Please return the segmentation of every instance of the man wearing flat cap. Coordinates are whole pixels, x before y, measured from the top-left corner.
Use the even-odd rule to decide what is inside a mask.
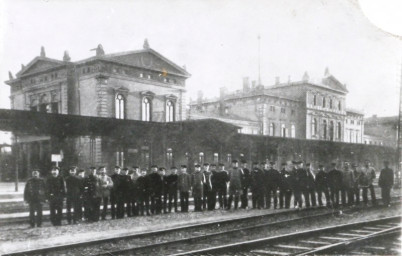
[[[391,207],[390,203],[391,197],[390,192],[391,194],[391,189],[394,183],[394,174],[393,170],[389,167],[389,163],[388,161],[384,161],[384,167],[381,171],[379,178],[379,182],[378,183],[381,188],[381,192],[384,206],[386,206]]]
[[[81,201],[83,190],[83,180],[77,174],[78,167],[74,166],[69,169],[69,175],[65,178],[66,188],[66,199],[67,217],[68,225],[73,221],[74,224],[78,222],[81,217],[82,205]],[[73,215],[71,209],[74,209]]]
[[[254,162],[253,165],[251,173],[251,183],[252,201],[252,205],[253,209],[260,209],[264,208],[264,182],[265,180],[263,171],[259,168],[259,166],[258,162]]]
[[[323,206],[322,195],[323,194],[325,195],[326,205],[328,207],[330,207],[331,203],[328,187],[329,186],[328,175],[326,171],[325,173],[324,166],[321,164],[319,164],[318,173],[317,171],[315,182],[316,192],[317,190],[318,202],[319,206]]]
[[[279,170],[274,169],[275,162],[271,161],[268,165],[268,169],[266,170],[265,171],[265,176],[266,192],[265,190],[266,196],[266,208],[270,209],[271,205],[271,196],[273,197],[274,205],[274,210],[275,208],[276,210],[278,201],[277,196],[277,191],[280,180],[280,175],[278,171]]]
[[[202,211],[202,200],[204,183],[206,182],[204,173],[201,171],[201,167],[199,164],[195,164],[195,170],[192,176],[192,189],[194,201],[194,207],[195,205],[194,211]]]
[[[187,166],[185,165],[181,165],[181,171],[178,177],[178,188],[180,195],[180,200],[181,212],[188,212],[189,200],[189,195],[191,188],[191,179],[192,181],[191,175],[187,173]]]
[[[226,172],[225,167],[223,163],[219,163],[218,166],[217,172],[214,176],[215,184],[215,188],[218,195],[219,207],[221,209],[226,209],[227,207],[227,184],[229,180],[229,176],[227,170]]]
[[[251,176],[250,171],[247,166],[247,161],[243,159],[241,162],[242,166],[241,168],[243,173],[242,180],[242,189],[241,204],[241,208],[246,209],[248,206],[248,190],[250,186],[251,180]]]
[[[113,182],[113,186],[111,190],[110,202],[111,206],[111,213],[112,219],[114,219],[118,216],[122,215],[121,211],[124,209],[123,202],[121,199],[122,198],[121,187],[121,181],[122,179],[120,174],[121,170],[120,166],[115,166],[114,169],[114,173],[110,176]]]
[[[29,213],[30,225],[33,229],[36,223],[36,227],[41,227],[42,223],[42,205],[45,200],[45,182],[40,176],[39,170],[32,170],[32,177],[27,182],[25,186],[24,193],[24,201],[29,204]],[[34,217],[36,212],[36,218]]]
[[[339,195],[342,185],[342,172],[336,168],[336,163],[332,163],[332,170],[329,171],[328,176],[329,183],[330,193],[332,204],[336,209],[339,205]]]
[[[293,168],[292,169],[291,175],[292,179],[292,188],[294,196],[294,206],[296,209],[301,208],[302,208],[303,203],[302,198],[302,187],[300,183],[300,170],[298,169],[302,168],[302,162],[300,161],[292,161]],[[300,166],[301,164],[301,168]]]
[[[239,200],[242,193],[242,185],[241,183],[243,174],[241,169],[238,166],[238,161],[233,159],[232,164],[232,168],[230,172],[229,173],[229,192],[228,209],[232,208],[230,207],[234,197],[234,209],[237,209],[238,207]]]
[[[51,223],[55,226],[61,226],[62,216],[63,202],[66,192],[64,179],[59,175],[59,171],[60,171],[59,167],[53,167],[51,171],[51,176],[47,179],[46,186],[47,195],[49,203],[50,213],[50,217]]]
[[[280,177],[279,188],[280,192],[279,197],[279,206],[281,210],[284,206],[287,209],[291,208],[290,207],[290,202],[292,193],[291,180],[291,173],[285,168],[287,167],[286,163],[281,163],[282,168],[280,172]]]

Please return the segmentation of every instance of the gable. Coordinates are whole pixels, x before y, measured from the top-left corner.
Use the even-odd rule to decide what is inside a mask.
[[[26,74],[31,74],[42,71],[47,70],[47,69],[61,66],[63,62],[42,57],[38,57],[33,60],[23,69],[19,72],[18,71],[17,76],[28,75]]]
[[[322,82],[323,84],[328,86],[329,88],[334,89],[339,91],[348,92],[348,91],[345,86],[341,83],[334,77],[332,75],[328,77],[323,79]]]
[[[106,58],[118,62],[125,64],[144,68],[172,74],[188,77],[191,75],[182,68],[172,62],[161,55],[152,50],[148,50],[144,51],[111,56]]]

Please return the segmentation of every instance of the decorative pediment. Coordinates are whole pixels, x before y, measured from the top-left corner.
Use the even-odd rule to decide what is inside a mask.
[[[16,74],[18,78],[19,77],[24,75],[31,74],[42,71],[52,68],[62,66],[64,62],[56,60],[44,57],[36,57],[25,67],[23,67],[21,71]]]
[[[329,76],[321,80],[323,84],[328,86],[328,87],[339,91],[348,92],[348,89],[347,91],[346,86],[339,82],[334,76],[330,75]]]
[[[165,99],[168,100],[176,101],[178,97],[176,95],[168,94],[170,95],[165,95]]]
[[[140,93],[142,97],[148,97],[153,98],[155,95],[156,94],[150,91],[144,91]]]
[[[174,63],[163,56],[157,52],[149,48],[150,49],[145,49],[140,51],[130,52],[118,54],[113,54],[106,56],[106,58],[115,61],[128,65],[132,65],[134,66],[161,72],[161,74],[165,76],[169,74],[172,74],[186,77],[190,77],[190,74],[183,68]]]

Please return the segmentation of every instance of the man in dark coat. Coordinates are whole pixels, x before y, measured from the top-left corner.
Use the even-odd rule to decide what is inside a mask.
[[[204,163],[204,170],[203,172],[205,177],[205,181],[203,185],[203,210],[207,209],[208,210],[215,210],[212,208],[213,202],[213,194],[212,177],[212,173],[210,169],[210,165],[208,163]]]
[[[181,212],[188,212],[189,204],[189,195],[191,188],[191,183],[192,179],[190,174],[187,173],[187,166],[185,165],[181,165],[181,172],[179,176],[178,177],[178,188],[180,195]]]
[[[216,205],[216,201],[217,191],[216,187],[217,185],[216,180],[217,168],[216,164],[211,164],[211,174],[212,172],[211,179],[212,188],[211,195],[211,209],[215,209]]]
[[[156,165],[152,165],[154,166],[151,166],[151,172],[148,177],[149,177],[149,189],[150,193],[151,209],[151,213],[156,214],[160,214],[162,209],[162,205],[163,183],[163,169],[159,169],[159,173],[158,171],[158,167]]]
[[[168,212],[172,212],[172,204],[174,208],[175,213],[176,211],[177,213],[177,206],[178,208],[177,201],[178,181],[178,177],[177,172],[178,172],[177,168],[173,166],[170,171],[169,175],[165,176],[166,182],[166,188],[168,200]]]
[[[391,189],[394,184],[394,174],[393,170],[389,167],[389,163],[388,161],[384,161],[384,166],[385,166],[381,171],[379,178],[379,182],[378,183],[381,188],[381,192],[384,205],[390,207],[390,203],[391,197],[390,192],[391,194]]]
[[[114,172],[111,176],[113,183],[113,187],[111,190],[110,202],[111,206],[111,215],[113,220],[117,217],[115,216],[120,216],[122,215],[121,211],[124,209],[123,202],[121,199],[122,198],[120,185],[121,181],[121,176],[120,174],[121,170],[120,166],[116,166],[115,165]]]
[[[251,173],[251,184],[250,184],[252,195],[252,205],[253,209],[259,209],[264,208],[264,183],[265,179],[263,171],[259,168],[259,165],[257,162],[253,163],[253,167]]]
[[[101,216],[102,220],[105,220],[106,218],[108,205],[110,196],[110,192],[113,187],[113,183],[112,178],[106,175],[107,171],[105,166],[101,166],[100,168],[99,166],[98,186],[98,190],[103,208]]]
[[[319,164],[319,168],[317,174],[316,173],[315,185],[317,193],[318,198],[318,202],[319,206],[323,206],[322,198],[322,194],[324,193],[326,201],[326,205],[328,208],[331,204],[328,187],[328,175],[324,170],[324,166],[321,164]]]
[[[83,195],[86,214],[87,220],[90,222],[94,222],[99,221],[100,213],[100,209],[101,197],[98,190],[99,189],[99,185],[98,178],[96,174],[96,167],[90,167],[89,170],[89,175],[85,178],[83,183],[84,189]]]
[[[29,214],[30,224],[31,228],[35,227],[35,222],[37,227],[41,227],[42,221],[42,205],[45,200],[45,193],[46,189],[45,182],[42,178],[39,177],[40,175],[38,170],[34,170],[32,173],[32,177],[27,182],[25,186],[24,193],[24,201],[28,203],[30,212]],[[36,214],[36,221],[35,218],[35,212]]]
[[[282,209],[284,205],[286,209],[290,209],[290,202],[292,193],[291,182],[291,174],[286,168],[286,163],[282,163],[282,169],[280,172],[280,177],[281,179],[279,183],[279,188],[280,192],[279,197],[279,203],[280,209]]]
[[[148,216],[150,215],[149,208],[149,182],[146,169],[142,169],[140,177],[139,176],[137,180],[138,192],[138,201],[139,215],[143,215],[147,214]]]
[[[250,170],[247,167],[247,162],[246,160],[242,160],[242,169],[243,173],[242,180],[242,190],[243,188],[241,199],[241,208],[246,209],[248,206],[248,190],[250,186],[251,180]]]
[[[312,172],[310,163],[306,163],[306,169],[301,169],[300,174],[301,175],[300,180],[302,188],[302,192],[304,196],[306,204],[306,207],[310,207],[310,203],[313,207],[316,206],[315,183],[315,178],[313,173]]]
[[[50,211],[50,215],[51,223],[55,226],[61,226],[62,217],[63,201],[66,193],[64,180],[59,174],[59,167],[53,167],[51,171],[51,175],[48,179],[46,183],[46,188]]]
[[[218,193],[219,208],[222,209],[226,209],[227,207],[227,182],[229,181],[229,177],[228,173],[225,169],[225,167],[223,163],[218,163],[218,168],[216,172],[213,176],[213,184],[215,184],[215,188],[217,195]]]
[[[301,208],[302,208],[303,203],[302,198],[302,187],[300,183],[300,171],[298,165],[300,165],[303,163],[300,161],[292,161],[293,166],[292,168],[291,175],[291,179],[292,189],[294,196],[294,206],[296,209]]]
[[[359,183],[361,172],[358,168],[359,166],[356,164],[352,164],[352,171],[354,175],[355,178],[353,192],[355,205],[359,205],[360,203],[360,190]]]
[[[81,218],[82,214],[82,201],[83,185],[83,181],[81,177],[77,176],[77,167],[70,167],[69,174],[65,179],[66,185],[66,194],[67,218],[68,224],[71,224],[72,218],[75,225]],[[71,210],[73,207],[73,218],[71,215]]]
[[[238,160],[233,160],[232,163],[232,167],[229,173],[229,194],[228,205],[227,209],[230,209],[233,200],[234,198],[234,209],[238,209],[238,204],[240,197],[242,193],[242,184],[243,174],[242,169],[238,167]]]
[[[328,177],[330,192],[332,204],[334,207],[338,207],[339,205],[339,195],[342,185],[342,173],[341,171],[336,169],[336,163],[332,163],[332,170],[328,172]]]
[[[280,175],[278,171],[279,170],[274,169],[275,162],[270,162],[267,169],[265,171],[265,182],[266,188],[265,186],[266,192],[265,190],[266,198],[266,208],[270,209],[271,205],[271,195],[273,196],[274,204],[274,210],[275,208],[276,210],[278,201],[277,196],[277,191],[280,180]]]
[[[132,184],[131,178],[128,172],[129,172],[128,168],[123,168],[121,172],[121,177],[120,184],[121,194],[123,202],[123,208],[121,212],[121,215],[117,216],[117,218],[124,218],[126,212],[127,216],[127,217],[131,217],[131,203],[130,192],[131,182]],[[124,205],[126,206],[124,209]]]

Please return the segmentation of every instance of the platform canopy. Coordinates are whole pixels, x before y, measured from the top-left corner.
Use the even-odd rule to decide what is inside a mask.
[[[126,136],[134,134],[146,134],[151,135],[155,132],[161,132],[176,131],[184,129],[189,130],[205,129],[216,130],[231,132],[237,132],[239,127],[216,120],[212,119],[197,120],[193,120],[169,123],[151,122],[110,118],[59,114],[54,114],[28,111],[0,109],[0,130],[6,131],[10,131],[17,135],[43,135],[61,137],[88,136],[104,136],[117,137]]]

